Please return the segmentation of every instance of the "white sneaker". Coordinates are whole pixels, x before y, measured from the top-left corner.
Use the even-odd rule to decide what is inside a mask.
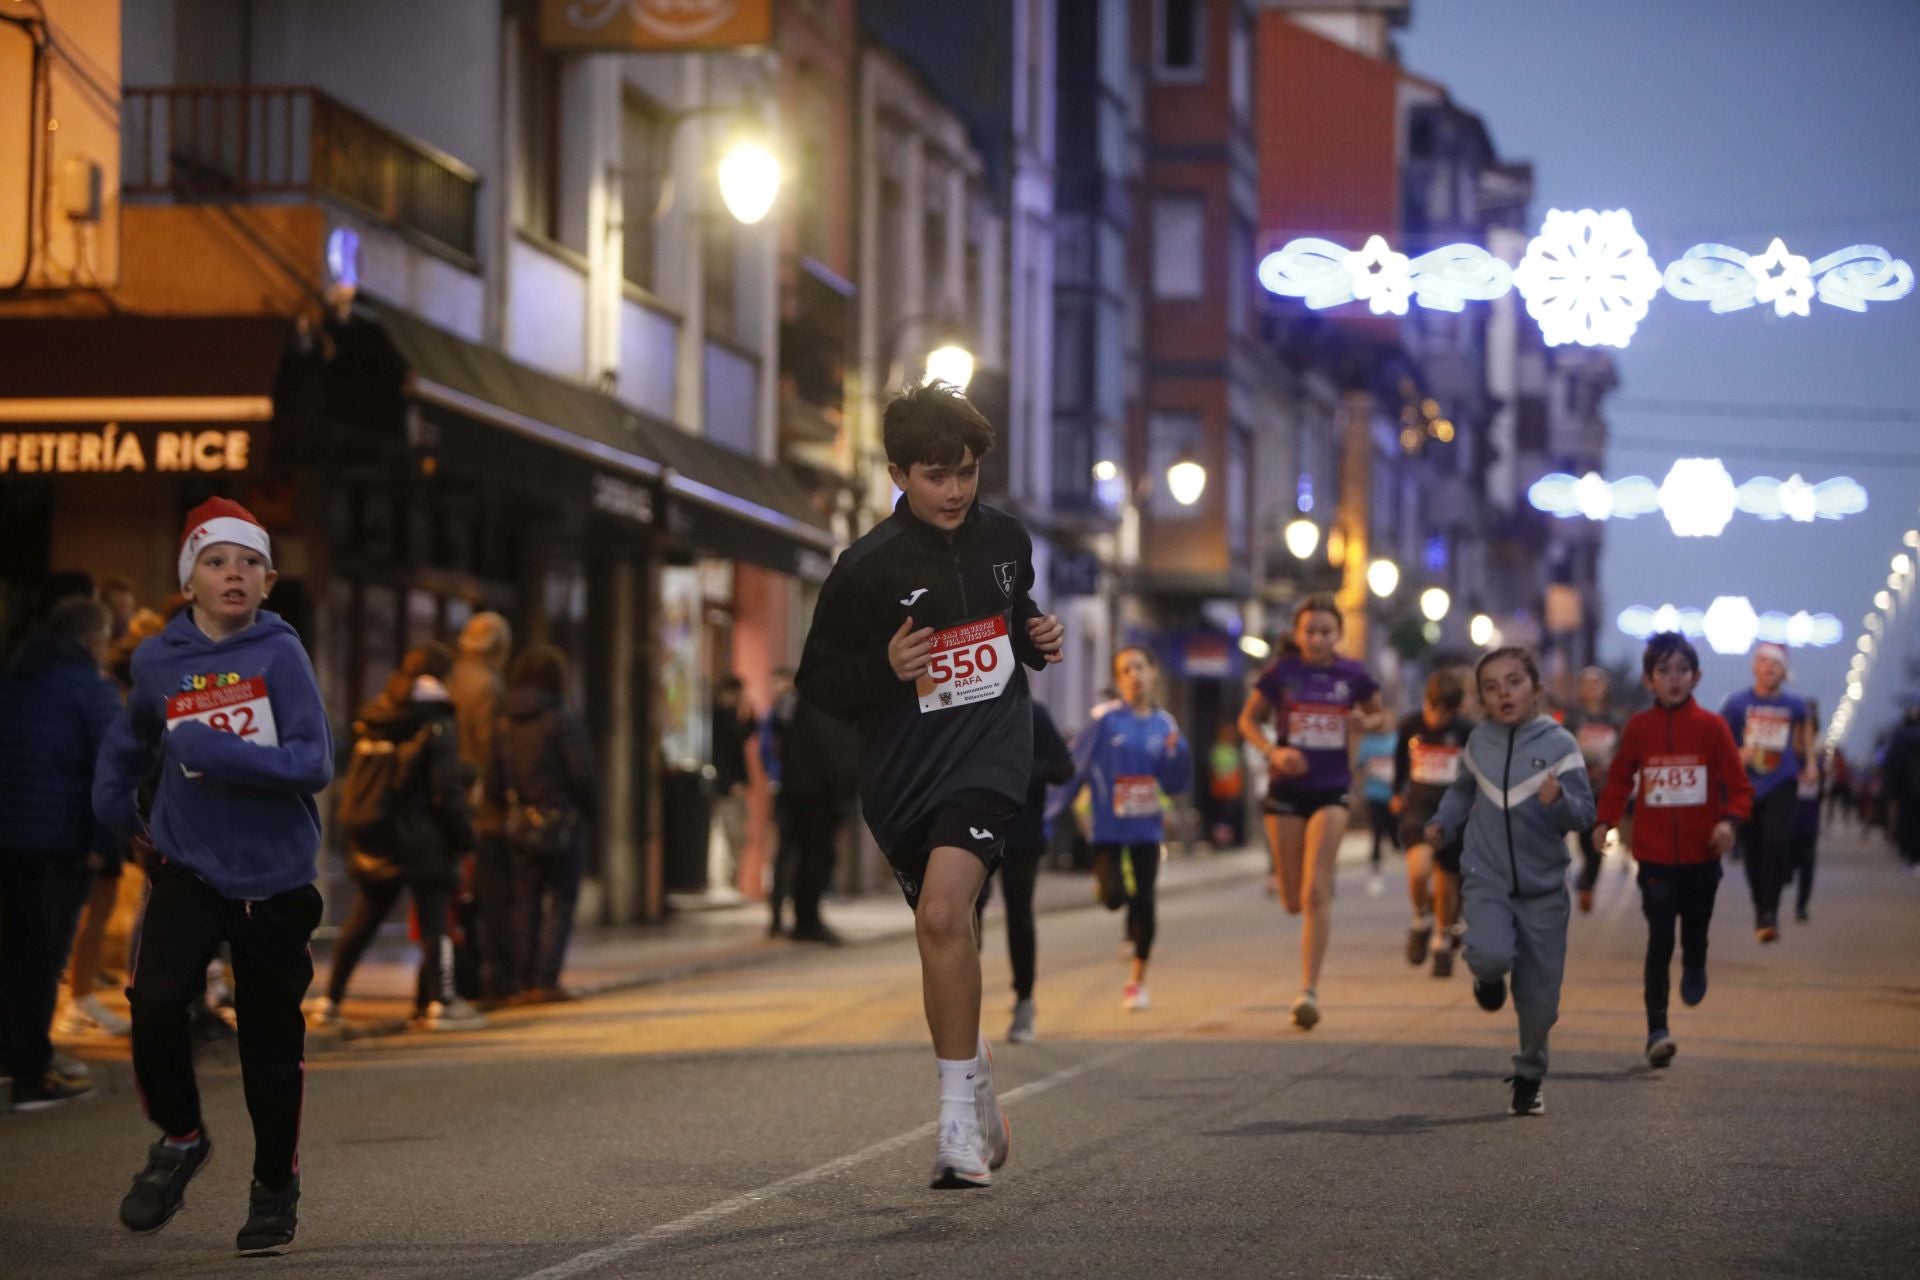
[[[1122,1006],[1124,1010],[1131,1012],[1143,1012],[1149,1010],[1151,1006],[1150,997],[1145,983],[1129,983],[1124,987]]]
[[[1017,1000],[1013,1010],[1010,1024],[1006,1038],[1011,1043],[1030,1043],[1036,1038],[1035,1025],[1035,1004],[1031,998]]]
[[[940,1123],[936,1144],[936,1156],[929,1185],[931,1189],[966,1189],[991,1187],[992,1176],[979,1125],[975,1117],[945,1119]]]
[[[1011,1139],[1010,1121],[994,1090],[992,1057],[989,1045],[983,1035],[978,1042],[975,1082],[976,1120],[986,1148],[989,1170],[996,1170],[1005,1164],[1010,1153]]]
[[[1292,1023],[1303,1030],[1311,1030],[1321,1018],[1315,994],[1311,992],[1303,992],[1291,1007]]]
[[[100,1031],[110,1036],[123,1037],[130,1036],[132,1027],[129,1019],[107,1008],[97,995],[90,994],[73,1002],[69,1008],[70,1012],[84,1018]]]
[[[449,1002],[431,1001],[425,1012],[415,1020],[418,1028],[429,1031],[460,1031],[484,1029],[487,1025],[486,1017],[465,1000],[457,998]]]
[[[304,1010],[309,1028],[318,1030],[337,1029],[341,1026],[341,1016],[338,1004],[330,998],[319,997],[307,1002]]]

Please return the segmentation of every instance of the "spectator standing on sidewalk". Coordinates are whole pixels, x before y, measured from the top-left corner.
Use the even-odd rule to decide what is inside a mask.
[[[841,938],[821,919],[821,899],[830,882],[836,858],[838,834],[858,789],[859,743],[851,725],[830,716],[789,688],[777,704],[773,724],[782,780],[777,802],[780,835],[773,890],[773,928],[778,931],[783,893],[791,893],[793,905],[793,940],[837,945]]]
[[[466,991],[488,1002],[500,1002],[515,994],[512,958],[512,880],[510,855],[502,833],[503,813],[486,801],[484,781],[496,728],[504,710],[506,687],[504,676],[512,644],[511,626],[501,614],[489,611],[477,614],[465,625],[459,640],[459,655],[446,682],[458,723],[460,757],[471,772],[476,841],[464,902],[457,905],[466,942],[456,962],[457,975],[470,968],[478,970]]]
[[[89,806],[97,754],[121,703],[101,668],[107,653],[110,623],[107,609],[87,594],[59,601],[42,629],[28,638],[0,678],[0,1050],[0,1064],[13,1079],[14,1107],[28,1110],[57,1105],[88,1092],[92,1084],[55,1069],[50,1034],[60,977],[92,878],[90,861],[110,854],[113,843],[96,824]]]
[[[537,1002],[567,999],[559,981],[571,935],[584,864],[586,828],[598,813],[598,787],[595,761],[585,725],[567,701],[568,665],[564,654],[549,644],[531,645],[516,658],[509,674],[505,715],[496,729],[486,783],[486,802],[503,812],[502,831],[509,848],[513,905],[514,973],[522,1001]]]
[[[316,1014],[321,1025],[338,1024],[340,1006],[355,968],[404,888],[413,899],[422,949],[413,1020],[418,1029],[437,1031],[479,1029],[485,1017],[454,992],[451,947],[447,934],[450,898],[459,883],[461,863],[475,842],[466,771],[459,754],[457,716],[444,681],[454,662],[445,645],[434,643],[411,650],[379,696],[363,708],[356,722],[353,757],[342,785],[341,821],[349,840],[348,870],[358,885],[356,900],[335,946],[327,993]]]
[[[746,850],[748,822],[748,796],[749,774],[746,749],[755,729],[750,707],[746,702],[743,683],[738,676],[728,675],[719,682],[711,710],[711,744],[713,768],[714,819],[726,851],[718,864],[710,867],[709,888],[720,892],[734,888]]]
[[[132,584],[126,577],[115,575],[103,579],[99,586],[99,599],[110,611],[110,640],[117,644],[126,633],[135,615],[140,611]]]

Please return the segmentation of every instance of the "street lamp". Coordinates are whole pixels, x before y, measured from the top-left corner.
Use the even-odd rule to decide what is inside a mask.
[[[1294,520],[1285,527],[1284,538],[1288,550],[1295,558],[1304,560],[1312,556],[1319,543],[1320,531],[1316,523],[1302,516]]]
[[[1204,492],[1207,481],[1207,473],[1205,467],[1190,458],[1183,458],[1169,467],[1166,476],[1169,492],[1176,502],[1183,506],[1192,506],[1197,503]]]
[[[1431,587],[1422,592],[1419,603],[1422,614],[1429,622],[1438,623],[1445,618],[1450,608],[1451,602],[1449,594],[1441,587]]]
[[[947,342],[929,352],[926,364],[926,380],[946,382],[964,393],[974,373],[975,359],[971,351],[957,342]]]
[[[779,160],[762,136],[753,131],[743,131],[734,138],[719,162],[718,179],[723,199],[729,211],[738,222],[747,225],[757,224],[767,216],[778,194],[783,176]]]
[[[1469,626],[1469,640],[1477,647],[1486,647],[1492,643],[1495,635],[1495,627],[1492,618],[1483,612],[1472,617]]]
[[[1367,570],[1366,579],[1369,587],[1376,596],[1383,599],[1393,594],[1399,583],[1400,572],[1393,562],[1384,558],[1372,561]]]

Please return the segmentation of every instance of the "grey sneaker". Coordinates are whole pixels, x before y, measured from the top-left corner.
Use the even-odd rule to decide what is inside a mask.
[[[1036,1038],[1035,1025],[1035,1003],[1030,997],[1016,1001],[1006,1039],[1011,1043],[1030,1043]]]
[[[1010,1153],[1011,1138],[1010,1123],[1004,1107],[998,1101],[993,1085],[991,1052],[985,1038],[981,1037],[978,1044],[975,1089],[976,1117],[982,1140],[986,1148],[989,1170],[997,1170],[1005,1164]]]
[[[448,1002],[435,1001],[430,1003],[425,1011],[415,1019],[415,1024],[419,1029],[438,1032],[475,1030],[484,1029],[488,1024],[486,1017],[465,1000],[457,998]]]

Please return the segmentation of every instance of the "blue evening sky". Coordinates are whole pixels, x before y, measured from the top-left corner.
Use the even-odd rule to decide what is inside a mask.
[[[1447,84],[1456,102],[1483,115],[1502,157],[1536,164],[1535,224],[1548,208],[1627,208],[1662,266],[1697,241],[1718,240],[1759,254],[1776,234],[1809,259],[1860,242],[1881,244],[1910,263],[1920,261],[1920,0],[1609,0],[1604,5],[1536,0],[1416,0],[1411,26],[1398,35],[1407,68]],[[1811,318],[1775,318],[1769,306],[1721,316],[1661,294],[1628,349],[1615,354],[1621,373],[1608,475],[1663,475],[1675,456],[1719,454],[1738,483],[1756,475],[1853,476],[1869,488],[1870,510],[1841,522],[1767,523],[1740,514],[1719,539],[1675,539],[1659,515],[1610,525],[1602,577],[1607,658],[1638,653],[1611,621],[1628,604],[1706,606],[1716,594],[1747,595],[1757,610],[1833,612],[1847,627],[1841,646],[1795,651],[1794,683],[1832,712],[1863,619],[1920,504],[1920,292],[1857,315],[1814,301]],[[1632,400],[1701,401],[1734,406],[1822,406],[1833,418],[1679,416],[1631,408]],[[1878,666],[1849,745],[1896,714],[1899,661]],[[1748,659],[1705,654],[1701,698],[1712,707],[1747,676]],[[1838,407],[1896,409],[1909,421],[1847,422]],[[1646,448],[1649,436],[1687,444]]]

